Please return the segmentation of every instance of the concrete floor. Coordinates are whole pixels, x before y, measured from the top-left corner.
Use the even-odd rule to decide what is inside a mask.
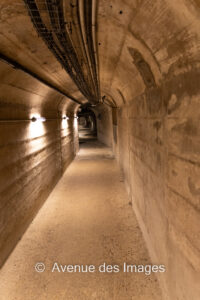
[[[97,267],[103,263],[122,266],[123,262],[146,265],[150,262],[143,238],[128,198],[120,172],[110,150],[98,142],[93,142],[82,143],[81,149],[76,159],[70,166],[46,202],[1,270],[0,275],[0,300],[7,300],[55,300],[158,300],[162,299],[158,283],[154,275],[148,276],[141,273],[101,273],[97,271],[93,273],[85,273],[51,272],[55,261],[61,264],[95,265]],[[36,272],[34,267],[37,262],[45,262],[46,268],[43,273]]]
[[[96,136],[94,134],[90,129],[86,128],[80,128],[80,125],[79,128],[79,141],[81,145],[83,142],[90,141],[94,141],[96,140]]]

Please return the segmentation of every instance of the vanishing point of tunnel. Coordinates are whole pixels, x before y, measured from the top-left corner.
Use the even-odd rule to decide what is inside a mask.
[[[200,300],[200,47],[200,0],[0,0],[0,300]]]

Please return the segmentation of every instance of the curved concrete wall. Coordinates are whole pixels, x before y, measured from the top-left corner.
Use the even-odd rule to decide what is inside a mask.
[[[0,100],[1,104],[0,115],[0,206],[0,266],[3,263],[24,232],[39,209],[48,196],[68,165],[73,159],[77,150],[77,120],[73,118],[77,105],[59,93],[19,70],[14,69],[6,63],[1,62],[0,67]],[[31,116],[39,116],[46,117],[46,122],[30,122]],[[62,116],[66,114],[71,118],[68,120],[62,120]]]
[[[200,89],[199,85],[200,37],[200,6],[197,0],[176,1],[172,0],[98,0],[97,32],[98,60],[100,85],[102,95],[113,108],[100,104],[94,108],[96,116],[101,115],[101,119],[97,118],[98,136],[101,141],[112,147],[120,164],[131,199],[146,240],[153,262],[166,265],[167,270],[161,283],[164,297],[171,300],[199,299],[200,255],[199,235],[200,167],[199,121],[200,117],[199,106]],[[5,120],[30,119],[32,114],[40,114],[50,120],[43,124],[39,131],[34,131],[30,122],[1,123],[1,181],[0,185],[1,201],[1,226],[0,241],[3,246],[1,261],[3,261],[57,181],[65,168],[73,158],[78,146],[76,121],[70,120],[68,126],[61,121],[61,115],[67,113],[73,116],[79,106],[68,98],[74,97],[82,103],[87,102],[70,77],[62,68],[42,39],[38,36],[25,7],[24,1],[2,0],[0,22],[1,27],[0,44],[0,54],[15,60],[43,80],[42,82],[4,62],[0,62],[0,117]],[[76,47],[81,39],[79,33],[80,28],[74,29],[71,37]],[[89,67],[84,66],[86,78]],[[73,9],[68,13],[73,20]],[[80,53],[86,44],[76,52]]]
[[[149,249],[153,262],[165,264],[167,271],[163,277],[162,285],[164,298],[169,299],[199,299],[200,291],[199,283],[200,275],[200,254],[199,233],[200,223],[199,213],[200,195],[199,191],[200,181],[200,143],[199,139],[200,129],[199,125],[200,115],[199,105],[200,89],[199,85],[200,79],[199,67],[200,55],[200,7],[198,1],[174,1],[170,0],[160,1],[99,1],[98,21],[99,59],[101,85],[102,93],[114,99],[118,106],[117,141],[114,148],[124,175],[124,179]]]
[[[112,130],[113,126],[112,121],[112,117],[111,108],[108,107],[104,105],[98,105],[98,106],[94,111],[96,116],[97,124],[97,136],[100,141],[106,145],[112,148],[113,146],[113,134]]]

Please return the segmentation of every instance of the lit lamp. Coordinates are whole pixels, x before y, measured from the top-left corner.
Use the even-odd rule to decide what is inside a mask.
[[[42,117],[37,117],[33,116],[31,119],[32,122],[40,121],[41,122],[45,122],[46,120],[46,118]]]

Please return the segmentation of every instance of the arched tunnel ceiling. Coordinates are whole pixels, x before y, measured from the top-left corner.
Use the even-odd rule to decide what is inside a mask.
[[[198,1],[194,1],[186,0],[182,1],[164,0],[129,0],[123,1],[115,0],[111,1],[99,0],[98,19],[98,43],[101,92],[110,95],[117,101],[118,105],[122,105],[124,100],[130,101],[145,90],[148,80],[154,80],[156,85],[161,84],[164,79],[168,76],[175,76],[189,69],[191,65],[197,67],[200,59],[200,5]],[[140,54],[141,58],[139,64],[135,62],[132,55],[135,49]],[[152,75],[154,78],[147,78]]]
[[[165,0],[115,0],[83,1],[8,0],[0,0],[0,53],[16,61],[62,92],[61,94],[25,74],[2,62],[0,74],[2,87],[1,97],[6,103],[6,97],[10,97],[9,101],[15,101],[8,93],[9,86],[18,87],[24,92],[31,89],[38,96],[29,100],[29,105],[55,105],[55,107],[74,107],[69,104],[71,96],[81,103],[89,101],[99,101],[98,87],[100,83],[101,96],[105,95],[114,100],[117,106],[125,104],[149,88],[161,84],[166,77],[175,76],[189,69],[191,65],[198,67],[200,48],[200,6],[198,0],[185,0],[181,1]],[[71,71],[75,73],[76,79],[69,75],[50,49],[36,26],[30,16],[30,7],[34,12],[33,3],[37,5],[40,16],[47,29],[52,33],[54,44],[63,50],[65,46],[60,44],[59,36],[64,33],[59,28],[61,18],[57,7],[61,7],[66,25],[65,31],[76,55],[76,61],[71,60]],[[86,85],[89,96],[84,95],[84,91],[79,85],[82,78]],[[25,98],[19,92],[19,102],[23,103]],[[47,11],[48,4],[56,9]],[[70,96],[69,97],[64,97],[63,93]],[[14,96],[16,91],[12,91]]]
[[[1,27],[0,34],[0,56],[2,68],[0,76],[2,80],[3,88],[9,90],[10,85],[15,89],[14,93],[19,89],[30,92],[30,88],[32,88],[33,94],[37,92],[43,106],[54,98],[54,107],[57,108],[61,97],[65,96],[65,102],[73,101],[84,104],[89,100],[91,102],[97,102],[99,97],[98,84],[96,76],[96,61],[94,53],[92,22],[94,22],[93,6],[90,1],[78,6],[75,1],[71,1],[33,0],[26,0],[6,1],[2,0],[0,3],[0,23]],[[21,94],[17,92],[19,97],[16,101],[20,106],[25,101],[27,106],[39,105],[38,98],[29,95],[29,101]],[[2,97],[4,104],[9,97],[9,93],[5,94],[3,92]],[[44,91],[50,87],[48,94]],[[53,94],[49,98],[49,93]]]
[[[75,96],[79,99],[83,98],[76,86],[71,79],[61,67],[55,58],[48,49],[46,45],[38,35],[32,23],[27,10],[23,1],[15,1],[12,0],[8,1],[0,1],[1,9],[1,16],[0,21],[1,25],[0,44],[0,52],[9,57],[13,58],[27,68],[58,87],[62,87],[62,90]]]

